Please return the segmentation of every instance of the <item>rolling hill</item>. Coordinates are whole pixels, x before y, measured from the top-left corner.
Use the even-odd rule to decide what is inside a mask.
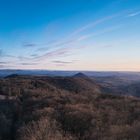
[[[135,97],[129,96],[122,96],[110,94],[103,94],[103,86],[94,80],[83,74],[79,73],[73,76],[54,77],[44,76],[33,76],[11,75],[5,78],[0,79],[0,140],[116,140],[114,139],[121,140],[128,139],[135,140],[139,140],[140,136],[139,132],[140,126],[140,99]]]

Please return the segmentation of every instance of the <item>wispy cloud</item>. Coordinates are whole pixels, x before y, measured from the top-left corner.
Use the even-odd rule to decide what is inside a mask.
[[[82,41],[88,39],[92,37],[95,37],[106,33],[114,31],[120,28],[122,26],[120,25],[116,25],[118,26],[114,26],[107,28],[103,29],[103,30],[98,32],[85,35],[78,38],[79,41]]]
[[[3,55],[3,57],[10,58],[18,58],[16,56],[8,54],[4,54],[6,55]]]
[[[7,64],[8,64],[8,62],[0,62],[0,64],[4,64],[2,65]]]
[[[61,48],[59,49],[47,52],[46,53],[36,57],[31,58],[34,60],[43,60],[44,58],[44,60],[48,58],[49,59],[50,59],[54,57],[60,57],[66,55],[70,54],[69,53],[70,48]]]
[[[29,43],[25,42],[23,43],[23,47],[36,47],[38,45],[34,43]]]
[[[0,50],[0,57],[3,58],[16,58],[16,56],[8,54],[1,49]]]
[[[0,68],[5,68],[5,65],[1,64],[0,63]]]
[[[63,47],[74,43],[75,41],[75,39],[68,39],[60,41],[56,42],[58,41],[50,43],[49,46],[44,44],[45,47],[44,47],[37,49],[37,52],[40,52],[48,50],[52,48],[52,47],[55,48]]]
[[[4,55],[3,54],[3,50],[1,48],[0,50],[0,56]]]
[[[140,15],[140,11],[136,11],[138,12],[131,13],[126,17],[132,17]]]
[[[55,60],[57,61],[52,61],[53,63],[60,64],[70,64],[74,62],[72,61],[68,61],[70,62],[66,61],[61,61]]]
[[[60,65],[59,66],[63,65],[63,66],[65,65],[74,63],[76,61],[60,61],[61,58],[65,58],[66,57],[70,55],[76,54],[76,51],[86,47],[89,45],[83,44],[85,45],[80,45],[82,44],[81,42],[93,37],[109,32],[113,31],[119,28],[121,26],[115,26],[103,29],[102,30],[87,34],[86,35],[84,31],[94,28],[98,25],[111,20],[114,18],[119,16],[121,14],[115,14],[117,15],[108,16],[90,23],[78,29],[73,32],[68,36],[67,36],[63,39],[59,41],[56,40],[45,43],[39,43],[29,42],[25,42],[21,45],[24,47],[34,48],[34,46],[36,50],[33,49],[32,53],[33,54],[29,53],[26,55],[15,57],[11,55],[7,55],[7,57],[10,57],[16,60],[16,65],[21,66],[28,66],[41,65],[50,62],[56,65]],[[0,55],[4,54],[3,53],[1,49],[0,51]],[[0,63],[0,65],[4,65],[4,63]],[[65,59],[61,59],[63,60]]]
[[[39,63],[20,63],[18,64],[25,65],[37,65]]]
[[[31,54],[30,57],[37,57],[39,55],[37,54]]]
[[[30,62],[34,63],[33,62],[35,63],[39,61],[45,62],[47,60],[45,59],[50,60],[52,60],[50,59],[57,57],[55,58],[60,57],[66,55],[70,54],[69,53],[68,48],[60,48],[60,49],[49,51],[39,55],[31,55],[30,57],[26,56],[28,57],[22,56],[20,56],[18,57],[19,61],[22,61],[22,63],[28,63],[26,62],[30,63],[28,62],[32,63]]]
[[[14,63],[8,62],[3,62],[1,63],[0,64],[0,68],[14,68],[16,65]]]
[[[112,19],[119,16],[121,14],[116,14],[114,15],[105,17],[98,20],[92,22],[78,29],[72,33],[72,36],[80,33],[86,30],[94,27],[104,22]]]
[[[65,38],[68,38],[61,41],[55,41],[57,40],[53,41],[49,42],[50,43],[43,44],[44,47],[37,49],[37,51],[42,52],[49,49],[49,47],[52,48],[52,47],[54,48],[61,47],[69,45],[73,45],[71,44],[78,42],[76,41],[81,41],[87,39],[88,37],[88,35],[82,35],[79,37],[78,38],[78,34],[80,34],[85,31],[98,25],[107,21],[109,21],[116,17],[120,16],[122,13],[118,13],[110,16],[104,17],[100,19],[99,19],[87,24],[88,25],[85,25],[71,33],[70,35]]]
[[[75,51],[86,47],[86,45],[80,45],[79,42],[83,41],[92,37],[95,37],[105,33],[111,32],[115,30],[120,28],[121,27],[119,24],[118,26],[114,26],[112,27],[106,28],[98,32],[93,33],[85,35],[81,35],[80,37],[76,37],[73,39],[69,38],[71,39],[66,40],[61,42],[61,40],[58,44],[58,42],[54,43],[54,47],[53,45],[52,50],[47,50],[49,49],[42,48],[42,50],[40,56],[37,52],[39,51],[37,49],[36,55],[30,55],[30,58],[22,57],[20,55],[20,59],[24,61],[24,60],[29,61],[27,60],[35,61],[48,60],[48,61],[54,58],[64,57],[69,55],[73,54],[73,51],[75,54]],[[65,63],[58,61],[56,61],[52,63],[54,63],[61,64],[59,63],[63,64],[61,63],[65,64],[64,63],[66,64],[67,62],[66,63],[64,62]],[[58,48],[56,47],[57,45],[58,47]]]
[[[69,48],[79,49],[84,46],[79,47],[79,42],[86,40],[92,37],[94,37],[110,32],[114,31],[120,28],[122,26],[120,25],[117,26],[113,26],[113,27],[106,28],[101,31],[89,34],[82,35],[78,37],[76,37],[72,39],[71,38],[61,42],[61,41],[58,43],[59,42],[55,43],[54,42],[54,46],[53,44],[51,49],[58,48],[57,51],[52,51],[54,50],[51,51],[50,49],[50,53],[51,52],[55,52],[54,55],[56,55],[56,52],[58,53],[58,52],[63,50],[64,51],[65,49],[65,53],[67,49],[67,51],[71,51],[71,49]],[[44,48],[37,49],[37,52],[40,52],[49,51],[49,49],[44,47]],[[51,53],[51,57],[52,55],[53,53]],[[49,57],[50,55],[50,54],[49,52]]]

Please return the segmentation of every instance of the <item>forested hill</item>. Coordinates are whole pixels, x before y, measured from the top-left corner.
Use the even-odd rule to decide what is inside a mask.
[[[92,79],[84,75],[79,74],[71,77],[60,77],[38,76],[27,76],[11,75],[5,78],[0,79],[0,140],[123,140],[127,139],[132,140],[140,140],[140,135],[139,131],[140,129],[140,99],[135,97],[114,95],[112,94],[103,94],[103,87],[98,83]]]

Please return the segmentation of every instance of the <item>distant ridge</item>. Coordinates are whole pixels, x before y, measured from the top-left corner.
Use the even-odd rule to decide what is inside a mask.
[[[80,72],[76,74],[72,77],[83,78],[90,78],[88,76]]]
[[[6,78],[14,78],[20,76],[17,74],[12,74],[5,77]]]

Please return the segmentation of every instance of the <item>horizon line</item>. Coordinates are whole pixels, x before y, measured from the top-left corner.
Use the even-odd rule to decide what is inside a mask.
[[[134,73],[132,72],[136,73],[140,73],[140,71],[128,70],[65,70],[51,69],[10,69],[12,68],[5,69],[1,69],[0,67],[0,71],[3,70],[7,70],[11,71],[9,70],[18,71],[61,71],[74,72],[131,72]]]

